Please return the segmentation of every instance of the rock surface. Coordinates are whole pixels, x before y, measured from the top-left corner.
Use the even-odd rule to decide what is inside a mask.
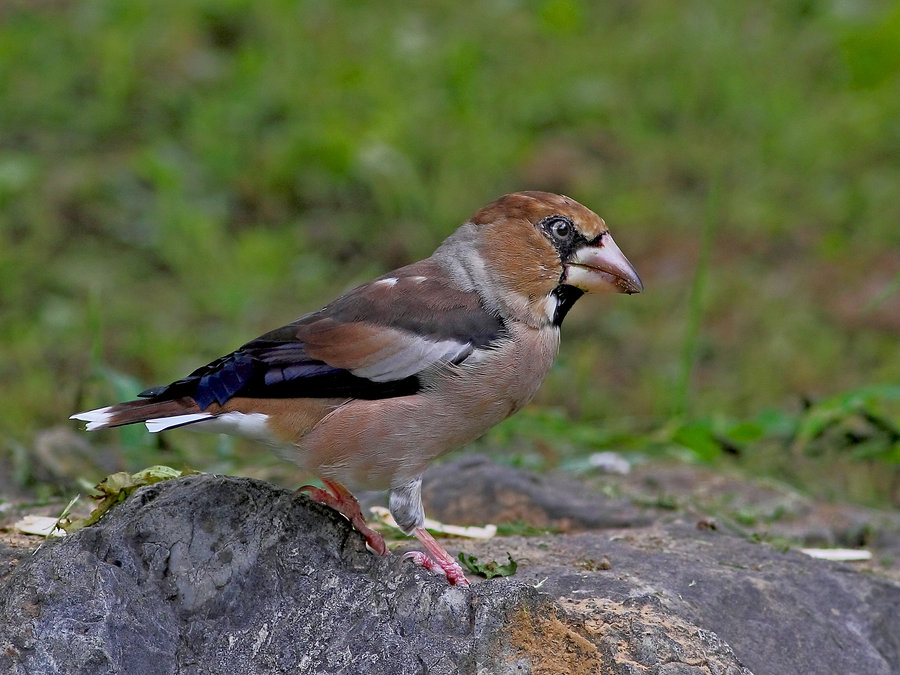
[[[709,529],[697,529],[697,522],[679,516],[628,529],[622,525],[648,522],[653,510],[628,511],[628,506],[567,483],[468,459],[466,485],[449,485],[464,502],[487,489],[471,476],[482,475],[497,489],[481,506],[504,502],[500,485],[515,485],[525,496],[517,506],[518,519],[565,523],[571,534],[496,538],[486,542],[447,540],[451,552],[462,549],[483,559],[505,560],[507,550],[520,562],[516,577],[473,582],[472,589],[456,589],[396,556],[374,557],[339,515],[290,492],[259,481],[208,475],[191,476],[142,488],[95,526],[44,545],[33,556],[22,557],[0,583],[0,672],[23,673],[457,673],[598,673],[721,674],[810,672],[875,674],[900,672],[900,635],[896,623],[900,583]],[[456,506],[434,485],[425,489],[436,511]],[[613,522],[620,529],[591,529]]]
[[[516,522],[560,532],[567,532],[620,527],[631,527],[649,524],[656,514],[652,510],[635,506],[632,501],[624,498],[606,498],[574,478],[561,476],[546,476],[497,464],[482,455],[466,455],[445,464],[433,466],[427,474],[423,487],[423,499],[428,514],[445,522],[472,525]]]

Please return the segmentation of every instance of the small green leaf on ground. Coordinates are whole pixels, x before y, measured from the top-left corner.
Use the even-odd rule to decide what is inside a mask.
[[[180,471],[166,466],[156,465],[132,474],[125,472],[118,472],[108,476],[94,487],[95,493],[90,496],[99,502],[88,517],[72,520],[61,520],[59,526],[69,534],[98,522],[107,511],[117,504],[122,502],[133,492],[140,487],[183,476],[198,473],[190,469]]]
[[[476,556],[470,555],[460,552],[458,557],[461,563],[471,572],[489,579],[495,577],[504,577],[514,575],[517,569],[517,562],[507,553],[509,563],[504,564],[494,561],[481,563]]]

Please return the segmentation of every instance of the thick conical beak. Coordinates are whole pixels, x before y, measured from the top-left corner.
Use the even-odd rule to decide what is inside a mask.
[[[602,235],[596,243],[584,246],[574,252],[569,258],[566,265],[566,278],[564,283],[578,288],[586,292],[605,292],[614,291],[630,294],[640,293],[643,289],[643,284],[637,272],[615,243],[608,231]]]

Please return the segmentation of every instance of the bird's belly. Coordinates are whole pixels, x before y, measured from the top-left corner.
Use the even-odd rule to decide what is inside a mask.
[[[369,401],[353,400],[336,409],[324,418],[296,444],[297,462],[322,476],[336,479],[358,489],[383,489],[402,484],[420,475],[431,461],[438,456],[472,441],[518,410],[532,398],[551,365],[558,347],[558,331],[527,329],[526,333],[502,348],[490,353],[478,362],[435,377],[424,390],[416,395]]]

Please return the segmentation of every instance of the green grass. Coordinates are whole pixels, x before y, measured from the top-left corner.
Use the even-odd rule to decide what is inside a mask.
[[[511,421],[508,434],[558,414],[553,442],[572,454],[617,440],[632,448],[653,439],[672,438],[705,458],[717,453],[706,437],[774,410],[793,421],[804,417],[803,403],[900,382],[900,126],[900,7],[885,1],[759,3],[489,2],[474,8],[446,1],[427,4],[221,0],[37,2],[15,0],[0,9],[0,453],[13,454],[77,409],[108,403],[152,384],[167,382],[379,272],[425,255],[477,207],[508,190],[538,188],[567,192],[601,213],[646,282],[645,295],[584,299],[566,321],[560,358],[525,422]],[[236,467],[263,460],[244,447],[173,435],[168,449],[193,467]],[[137,430],[90,437],[93,444],[118,447],[132,471],[157,462],[158,445]],[[892,453],[878,449],[861,463],[893,462]]]
[[[476,446],[514,465],[534,470],[561,469],[585,475],[594,471],[589,455],[599,451],[615,451],[636,462],[657,458],[673,458],[742,470],[750,475],[769,477],[798,488],[815,497],[827,500],[848,500],[876,507],[900,506],[900,386],[871,386],[825,398],[794,414],[772,408],[739,420],[719,414],[687,420],[677,417],[643,430],[632,424],[612,421],[601,430],[592,422],[570,420],[560,410],[528,410],[488,433]],[[660,495],[655,505],[666,509],[680,506],[667,495]]]

